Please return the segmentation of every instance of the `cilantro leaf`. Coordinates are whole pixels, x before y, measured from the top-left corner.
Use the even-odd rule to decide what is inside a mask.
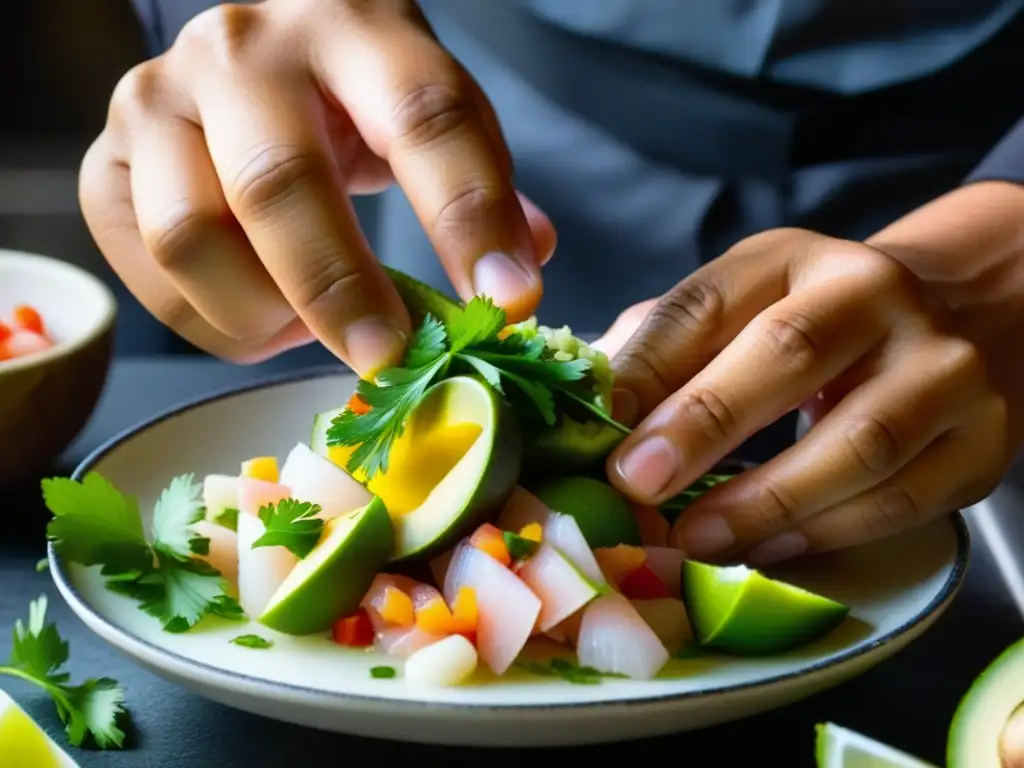
[[[16,677],[36,685],[46,691],[54,701],[59,716],[65,727],[69,742],[77,748],[90,737],[100,749],[122,748],[126,734],[121,728],[128,716],[124,706],[124,692],[117,682],[109,678],[89,679],[76,686],[67,685],[71,675],[60,670],[69,659],[68,643],[62,639],[53,623],[46,623],[47,598],[43,595],[30,603],[27,627],[20,619],[15,623],[11,655],[7,666],[0,666],[0,674]]]
[[[437,319],[428,313],[414,335],[404,362],[404,367],[410,369],[418,369],[428,365],[445,352],[445,345],[447,337],[445,326]]]
[[[271,546],[283,546],[301,559],[307,556],[318,543],[324,528],[324,520],[318,517],[321,511],[319,505],[287,498],[274,505],[266,506],[260,509],[259,516],[267,530],[252,544],[252,548]]]
[[[57,552],[62,558],[88,566],[103,565],[108,573],[147,569],[152,566],[153,556],[145,538],[137,502],[133,497],[122,494],[102,476],[94,472],[87,474],[81,483],[67,478],[55,478],[43,480],[42,485],[44,500],[48,508],[54,515],[47,528],[47,534]]]
[[[492,300],[486,297],[477,296],[450,317],[446,325],[446,329],[451,353],[457,353],[466,348],[495,339],[506,324],[506,314],[504,310],[495,306]]]
[[[273,647],[273,642],[255,634],[245,634],[236,637],[229,641],[230,642],[241,647],[253,649],[268,649]]]
[[[397,676],[397,672],[395,668],[390,666],[375,666],[370,668],[370,676],[375,679],[392,679]]]
[[[193,554],[208,554],[209,540],[194,534],[192,526],[203,518],[204,512],[201,499],[202,486],[195,482],[194,475],[188,474],[173,478],[154,506],[153,521],[154,546],[160,553],[179,560],[189,560]]]

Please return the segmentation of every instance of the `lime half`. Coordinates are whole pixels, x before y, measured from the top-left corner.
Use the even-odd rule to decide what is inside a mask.
[[[817,724],[816,755],[818,768],[936,768],[934,766],[863,735],[831,723]]]
[[[4,692],[0,690],[0,765],[13,768],[23,766],[27,768],[67,768],[75,765],[50,739],[40,727]]]

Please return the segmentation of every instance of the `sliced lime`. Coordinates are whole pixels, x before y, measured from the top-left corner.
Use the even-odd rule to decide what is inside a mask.
[[[816,725],[816,755],[818,768],[936,768],[934,766],[856,732],[843,728],[832,723]]]

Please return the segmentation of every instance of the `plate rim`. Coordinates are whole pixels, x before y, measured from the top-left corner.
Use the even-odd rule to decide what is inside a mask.
[[[614,707],[640,707],[741,693],[748,690],[764,689],[849,665],[906,635],[937,616],[957,595],[965,579],[970,558],[970,533],[961,511],[954,511],[946,517],[955,532],[956,548],[953,566],[945,582],[927,606],[897,627],[871,642],[858,644],[829,658],[755,681],[721,685],[717,687],[648,696],[580,702],[559,702],[543,704],[462,703],[418,700],[331,691],[271,680],[218,667],[161,647],[119,626],[91,606],[73,584],[51,541],[46,542],[50,576],[65,600],[77,615],[88,614],[91,623],[95,623],[141,647],[148,655],[221,678],[222,682],[261,687],[272,692],[374,706],[384,702],[411,708],[460,711],[500,711],[575,710]],[[298,371],[272,374],[247,383],[223,387],[183,401],[114,434],[87,455],[69,476],[79,482],[98,463],[121,444],[168,420],[192,410],[236,396],[315,379],[354,374],[342,365],[322,365]]]

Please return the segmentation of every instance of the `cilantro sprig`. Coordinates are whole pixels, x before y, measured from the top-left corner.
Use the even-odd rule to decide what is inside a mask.
[[[592,404],[597,396],[587,359],[559,360],[540,337],[528,338],[516,332],[506,333],[506,314],[487,297],[475,297],[468,304],[448,314],[445,323],[427,313],[414,335],[401,366],[387,369],[379,374],[376,381],[361,380],[355,393],[370,409],[361,413],[347,410],[334,419],[326,435],[329,446],[356,446],[347,466],[349,473],[363,472],[368,480],[379,472],[387,472],[389,454],[395,442],[402,435],[406,421],[434,382],[450,375],[477,374],[504,397],[515,393],[529,404],[548,426],[556,423],[557,394],[596,413],[602,410]]]
[[[122,727],[128,724],[128,715],[123,705],[125,698],[124,691],[115,680],[108,678],[90,678],[78,685],[70,685],[70,674],[62,669],[69,659],[69,644],[59,634],[55,624],[46,622],[47,598],[43,595],[30,603],[27,626],[19,618],[14,627],[12,648],[8,664],[0,667],[0,674],[15,677],[36,685],[48,693],[53,700],[71,745],[79,748],[90,738],[100,749],[122,748],[126,735]]]
[[[252,548],[271,546],[283,546],[300,559],[305,558],[318,543],[324,528],[324,520],[318,517],[321,511],[320,505],[288,498],[273,505],[266,506],[260,509],[259,516],[265,527],[265,532],[252,544]]]
[[[142,609],[160,620],[165,630],[175,632],[187,631],[208,613],[231,619],[242,619],[243,613],[237,602],[226,594],[226,583],[219,571],[196,555],[208,555],[209,540],[196,533],[194,525],[202,519],[201,487],[191,474],[176,477],[161,494],[153,509],[153,541],[147,541],[136,498],[121,492],[98,473],[91,472],[81,482],[66,478],[44,479],[42,486],[45,503],[54,516],[48,526],[47,535],[58,555],[66,560],[88,566],[100,566],[108,588],[138,601]]]

